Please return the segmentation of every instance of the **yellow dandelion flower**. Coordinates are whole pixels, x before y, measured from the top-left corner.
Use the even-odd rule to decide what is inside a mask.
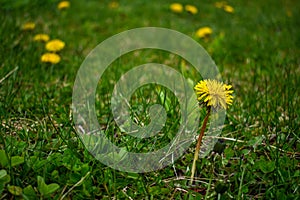
[[[35,27],[35,23],[31,22],[28,22],[22,25],[22,30],[33,30]]]
[[[172,3],[170,6],[171,11],[175,12],[176,13],[182,13],[183,9],[183,8],[182,4],[178,3]]]
[[[68,1],[62,1],[58,4],[57,8],[58,6],[58,9],[62,10],[63,9],[69,8],[70,6],[70,2]]]
[[[119,7],[119,3],[115,1],[111,1],[113,2],[110,2],[108,6],[110,7],[108,8],[114,9]]]
[[[33,39],[35,41],[41,41],[45,42],[49,41],[49,36],[46,34],[36,34]]]
[[[46,53],[41,56],[41,60],[42,62],[55,64],[59,63],[61,59],[59,55],[55,53]]]
[[[203,28],[199,28],[196,32],[196,36],[200,38],[203,38],[208,36],[212,34],[213,31],[212,30],[210,27],[201,27]]]
[[[206,106],[216,108],[222,108],[226,109],[228,105],[232,105],[233,99],[233,95],[232,97],[233,90],[231,90],[232,86],[224,84],[215,80],[214,80],[206,79],[208,80],[203,80],[198,83],[194,88],[196,91],[197,96],[199,101],[203,101],[206,105]]]
[[[64,48],[65,44],[64,42],[58,39],[53,39],[55,40],[52,40],[46,43],[46,48],[48,51],[55,52],[62,50]]]
[[[222,2],[217,2],[215,3],[215,7],[220,8],[222,8],[226,5],[228,4],[224,1],[220,1]]]
[[[186,5],[185,8],[186,11],[192,14],[197,14],[198,12],[198,11],[197,7],[196,7],[192,5]]]
[[[234,12],[234,8],[232,6],[228,5],[224,5],[223,9],[225,9],[223,10],[229,13],[233,13]]]

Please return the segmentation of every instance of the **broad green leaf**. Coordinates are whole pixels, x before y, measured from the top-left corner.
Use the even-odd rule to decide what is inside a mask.
[[[47,193],[44,194],[46,195],[51,194],[60,188],[60,186],[56,183],[52,183],[48,185],[47,186]]]
[[[18,186],[15,186],[11,185],[13,186],[8,186],[7,188],[10,193],[16,196],[20,196],[22,193],[22,188]]]
[[[44,181],[43,177],[39,176],[37,176],[38,188],[39,192],[43,195],[48,192],[47,191],[46,185]]]
[[[30,199],[28,200],[37,199],[37,197],[36,193],[31,185],[29,185],[23,189],[23,194],[25,199]]]
[[[80,174],[75,172],[76,173],[71,173],[68,180],[70,183],[71,184],[76,184],[82,177]]]
[[[10,180],[10,175],[6,174],[6,175],[0,178],[0,184],[4,183],[3,184],[9,183],[11,179]]]
[[[81,174],[85,174],[89,172],[87,171],[90,171],[90,168],[88,163],[84,163],[86,164],[82,164],[81,167]]]
[[[55,170],[51,173],[51,177],[54,178],[59,178],[59,172],[56,170]]]
[[[10,182],[10,177],[7,173],[6,170],[2,169],[1,171],[0,169],[0,195],[1,195],[5,187],[6,183]]]
[[[38,189],[40,193],[44,196],[48,195],[54,192],[58,189],[59,189],[60,186],[58,184],[54,183],[52,183],[48,185],[44,182],[44,179],[40,176],[37,177],[38,181]]]
[[[0,195],[1,195],[4,189],[6,184],[10,182],[10,175],[7,174],[6,170],[2,170],[4,169],[0,170]]]
[[[86,182],[83,182],[82,186],[83,186],[82,192],[86,195],[86,196],[91,197],[91,195],[89,191],[89,189],[92,187],[86,186]]]
[[[297,177],[300,176],[300,170],[296,170],[293,177]]]
[[[46,165],[48,161],[45,159],[43,160],[36,160],[33,164],[33,169],[36,170],[40,169],[41,168]]]
[[[264,173],[269,173],[273,171],[274,171],[275,167],[275,162],[273,161],[260,160],[258,164],[260,170]]]
[[[7,171],[3,169],[1,170],[0,171],[0,180],[6,176],[7,175]]]
[[[24,163],[24,157],[18,156],[15,156],[11,157],[11,166],[13,167],[21,164]]]
[[[10,182],[10,176],[11,175],[7,174],[6,170],[2,169],[1,171],[0,169],[0,184],[4,184],[5,186],[5,184]]]
[[[8,165],[8,159],[4,150],[0,150],[0,164],[4,167]]]

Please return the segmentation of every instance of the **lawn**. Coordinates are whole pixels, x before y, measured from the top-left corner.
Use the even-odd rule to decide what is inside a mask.
[[[0,59],[0,199],[300,199],[300,89],[300,2],[291,0],[241,1],[211,1],[161,0],[72,1],[64,8],[58,8],[59,1],[0,0]],[[196,139],[179,158],[163,168],[143,173],[137,173],[114,169],[98,160],[87,150],[73,121],[72,97],[74,84],[78,70],[91,51],[99,44],[114,35],[139,27],[161,27],[177,31],[191,38],[203,47],[216,64],[224,83],[232,85],[234,99],[232,104],[226,111],[226,116],[221,134],[215,137],[217,141],[212,150],[197,160],[194,182],[190,184],[191,171],[196,143]],[[147,84],[138,88],[129,99],[131,119],[141,126],[145,126],[152,122],[149,116],[149,105],[158,104],[162,105],[166,111],[165,125],[158,135],[147,138],[134,138],[119,128],[112,113],[110,102],[115,85],[121,76],[136,66],[148,63],[161,63],[169,66],[184,76],[192,89],[203,78],[189,61],[176,54],[156,49],[140,49],[125,54],[116,59],[103,74],[96,88],[95,104],[97,119],[103,134],[124,151],[142,153],[158,150],[169,144],[175,136],[180,126],[181,107],[176,95],[168,88],[155,84]],[[48,47],[45,41],[59,38],[60,44]],[[200,130],[205,110],[200,106],[201,117],[196,130]],[[49,38],[34,37],[38,34],[47,34]],[[205,28],[210,31],[200,34],[199,28]],[[184,7],[176,6],[171,9],[172,3],[180,3]],[[56,54],[44,57],[48,51]]]

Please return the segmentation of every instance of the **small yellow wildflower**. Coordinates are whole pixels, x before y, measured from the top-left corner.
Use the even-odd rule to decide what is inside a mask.
[[[220,1],[222,2],[216,2],[215,5],[217,8],[223,8],[223,10],[229,13],[234,13],[234,8],[226,3],[225,1]]]
[[[224,1],[220,1],[222,2],[216,2],[215,5],[217,8],[222,8],[226,5],[228,4]]]
[[[58,6],[58,9],[62,10],[63,9],[69,8],[70,6],[70,2],[68,1],[62,1],[58,4],[57,8]]]
[[[119,7],[119,3],[115,1],[111,1],[113,2],[110,2],[108,6],[110,7],[108,8],[114,9]]]
[[[229,13],[233,13],[234,12],[234,8],[232,6],[228,5],[224,5],[223,9],[225,9],[223,10]]]
[[[35,27],[35,23],[31,22],[28,22],[24,24],[23,23],[22,30],[33,30]]]
[[[292,17],[292,15],[293,15],[291,10],[287,10],[286,13],[286,14],[288,17]]]
[[[185,8],[186,11],[192,14],[197,14],[198,12],[198,11],[197,7],[196,7],[192,5],[186,5]]]
[[[49,41],[49,36],[46,34],[36,34],[33,39],[35,41],[41,41],[45,42]]]
[[[200,38],[203,38],[212,34],[212,29],[209,27],[201,27],[203,28],[199,28],[196,33],[196,36]]]
[[[46,43],[46,49],[49,51],[53,52],[57,52],[63,49],[65,45],[66,44],[62,41],[58,39],[53,39],[55,40],[52,40]]]
[[[228,105],[232,105],[233,99],[233,95],[232,97],[233,90],[229,90],[233,87],[231,85],[227,85],[222,83],[215,80],[212,80],[208,79],[206,80],[201,80],[194,88],[196,91],[197,96],[199,101],[203,101],[206,105],[206,106],[211,107],[211,106],[215,108],[222,108],[226,109]]]
[[[42,62],[55,64],[59,63],[61,59],[59,55],[55,53],[46,53],[41,56],[41,60]]]
[[[183,8],[182,4],[178,3],[172,3],[170,6],[171,11],[175,12],[176,13],[182,13],[183,9]]]

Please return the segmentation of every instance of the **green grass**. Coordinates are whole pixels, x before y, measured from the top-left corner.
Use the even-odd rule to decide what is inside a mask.
[[[207,0],[194,2],[199,11],[195,16],[185,12],[178,14],[173,13],[168,9],[172,1],[120,0],[118,9],[109,9],[109,1],[72,1],[69,9],[62,11],[57,10],[57,1],[11,1],[1,0],[0,5],[0,61],[0,199],[82,199],[299,199],[300,172],[299,168],[300,148],[299,142],[300,106],[299,88],[300,82],[300,26],[299,15],[300,3],[296,1],[227,1],[235,10],[233,15],[215,7],[213,2]],[[194,186],[188,186],[195,144],[171,166],[150,173],[138,174],[117,171],[106,166],[95,159],[89,153],[76,135],[71,113],[72,91],[77,71],[84,59],[95,46],[109,37],[126,30],[146,26],[155,26],[173,29],[190,36],[200,43],[209,53],[219,68],[224,82],[232,84],[235,91],[234,105],[228,109],[224,128],[216,147],[207,157],[198,160]],[[167,89],[149,85],[139,88],[131,99],[132,115],[142,123],[149,123],[146,105],[150,103],[161,103],[165,107],[169,106],[167,122],[165,128],[166,134],[143,140],[138,140],[122,134],[113,120],[109,101],[114,84],[122,74],[134,66],[150,62],[164,63],[175,68],[195,83],[201,78],[189,63],[184,64],[179,56],[156,50],[141,50],[124,55],[112,64],[96,90],[100,100],[96,102],[98,116],[101,127],[113,142],[132,151],[146,151],[162,147],[171,140],[178,127],[179,107],[175,96]],[[32,41],[33,35],[41,32],[49,34],[51,38],[59,38],[65,42],[66,46],[60,53],[62,61],[55,65],[40,62],[40,56],[45,53],[44,44]],[[199,39],[195,37],[196,30],[203,26],[210,26],[214,33],[207,39]],[[36,28],[32,31],[23,31],[19,28],[27,21],[36,22]],[[188,5],[189,1],[182,0],[181,3]],[[17,70],[5,76],[17,67]]]

